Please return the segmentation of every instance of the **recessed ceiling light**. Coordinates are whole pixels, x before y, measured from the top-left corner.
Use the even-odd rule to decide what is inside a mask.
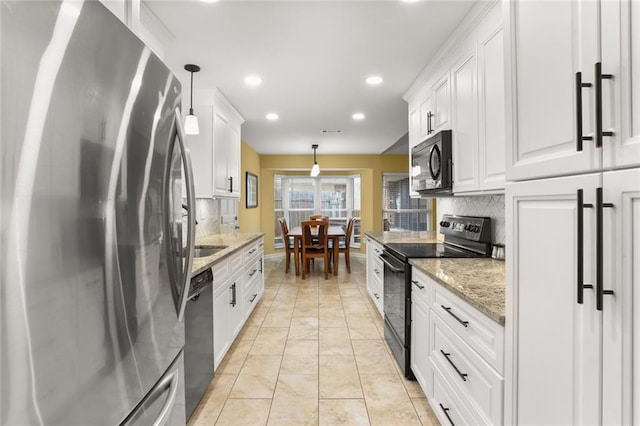
[[[278,119],[279,118],[278,114],[274,113],[268,113],[266,116],[267,119],[273,121]]]
[[[201,0],[202,2],[207,3],[215,3],[219,1],[217,0]]]
[[[363,120],[365,117],[366,116],[362,113],[354,113],[352,116],[353,119],[356,120]]]
[[[245,77],[244,82],[249,86],[254,87],[258,86],[263,83],[262,82],[262,78],[260,76],[256,75],[250,75]]]
[[[383,78],[381,76],[375,75],[373,75],[366,78],[366,83],[370,85],[378,85],[382,83],[383,82]]]

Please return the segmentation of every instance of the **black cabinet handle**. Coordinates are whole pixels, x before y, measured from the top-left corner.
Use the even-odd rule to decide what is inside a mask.
[[[451,353],[446,353],[441,349],[440,351],[441,353],[458,374],[462,379],[463,381],[467,381],[467,378],[468,374],[464,373],[462,373],[450,358]]]
[[[612,136],[615,134],[610,131],[603,131],[602,114],[602,80],[607,79],[613,79],[613,74],[602,74],[602,66],[600,62],[595,64],[595,86],[596,108],[596,132],[595,146],[598,148],[602,147],[602,140],[603,136]]]
[[[378,299],[380,298],[378,294],[376,293],[374,293],[375,298]]]
[[[228,178],[230,182],[230,187],[229,192],[233,192],[233,177],[230,177]]]
[[[443,305],[441,305],[441,309],[442,308],[453,317],[460,323],[465,327],[468,327],[469,322],[461,319],[451,311],[451,307],[446,307]]]
[[[263,271],[263,260],[261,257],[259,260],[259,272],[262,273]]]
[[[456,426],[455,425],[448,413],[448,411],[451,409],[444,407],[440,402],[439,405],[441,409],[444,413],[447,418],[452,426]]]
[[[252,277],[257,271],[257,269],[254,269],[250,274],[249,272],[249,277]]]
[[[603,310],[603,299],[604,295],[614,295],[614,290],[605,290],[603,280],[603,258],[604,252],[603,243],[604,233],[603,229],[604,223],[603,224],[604,208],[612,208],[615,206],[611,203],[603,203],[603,188],[599,186],[596,190],[596,308],[599,312]]]
[[[251,304],[256,298],[257,296],[257,294],[254,294],[250,300],[249,300]]]
[[[577,125],[576,139],[577,151],[583,151],[583,140],[591,140],[594,138],[591,136],[583,136],[583,126],[582,103],[582,89],[590,87],[593,85],[590,83],[582,83],[582,73],[577,71],[576,76],[576,104],[577,114],[576,127]]]
[[[427,114],[427,133],[428,135],[432,133],[433,131],[431,124],[431,119],[434,115],[430,110]]]
[[[582,305],[584,298],[584,288],[593,288],[593,285],[589,284],[584,284],[584,208],[592,208],[593,204],[585,204],[583,201],[583,189],[578,189],[577,192],[577,303]]]
[[[230,304],[234,307],[235,307],[237,302],[236,301],[236,283],[232,283],[234,284],[229,288],[232,290],[232,300]]]
[[[424,286],[419,284],[418,281],[412,280],[411,282],[421,290],[422,290],[426,287]]]

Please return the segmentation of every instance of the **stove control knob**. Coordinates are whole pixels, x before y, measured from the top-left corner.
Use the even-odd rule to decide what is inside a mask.
[[[464,230],[466,231],[470,231],[471,229],[471,225],[468,225],[468,224],[464,226]]]
[[[480,231],[480,227],[476,225],[475,227],[474,225],[474,231],[472,232],[476,232],[476,233]]]
[[[440,223],[440,227],[441,226],[446,228],[449,227],[450,223],[446,221],[441,221]]]

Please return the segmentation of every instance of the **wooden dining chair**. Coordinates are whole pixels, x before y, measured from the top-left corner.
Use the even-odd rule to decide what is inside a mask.
[[[287,224],[285,218],[278,218],[278,222],[280,223],[282,233],[283,241],[285,245],[285,254],[286,258],[285,269],[285,273],[288,273],[290,268],[290,262],[291,254],[294,253],[294,245],[295,237],[289,236],[289,232]]]
[[[350,262],[350,245],[353,228],[355,219],[352,216],[347,223],[344,240],[340,238],[338,249],[338,257],[340,253],[344,253],[345,257],[346,266],[348,273],[351,273]]]
[[[329,278],[330,258],[330,254],[328,244],[328,239],[329,221],[319,221],[312,220],[301,222],[302,234],[302,259],[303,267],[302,278],[305,279],[308,273],[311,259],[320,258],[324,259],[324,267],[325,279]]]

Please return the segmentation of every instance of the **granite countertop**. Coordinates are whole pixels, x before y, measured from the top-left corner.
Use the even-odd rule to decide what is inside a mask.
[[[410,259],[410,263],[442,285],[501,325],[505,325],[505,265],[504,261],[487,258],[441,258],[439,259]]]
[[[239,233],[237,234],[213,234],[196,238],[196,245],[226,245],[228,247],[210,256],[194,258],[192,268],[192,277],[203,271],[223,259],[250,243],[265,235],[262,233]]]
[[[368,231],[364,234],[381,244],[392,243],[410,243],[414,242],[435,243],[442,241],[439,238],[440,234],[435,231],[403,231],[399,232],[393,231],[383,231],[383,232]]]

